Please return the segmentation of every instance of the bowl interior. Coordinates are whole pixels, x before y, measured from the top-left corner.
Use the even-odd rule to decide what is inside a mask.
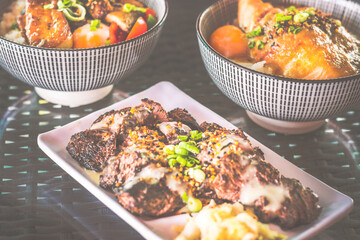
[[[299,7],[302,6],[314,7],[332,15],[334,18],[339,19],[342,23],[350,32],[355,34],[360,32],[360,3],[354,1],[338,0],[315,0],[310,1],[308,0],[272,0],[263,2],[270,2],[275,6],[279,5],[286,6],[294,5]],[[238,0],[220,0],[211,6],[202,13],[199,19],[198,30],[205,40],[208,40],[212,32],[219,27],[224,25],[233,23],[237,16],[237,8]]]
[[[154,29],[158,26],[163,24],[167,16],[168,12],[168,7],[167,0],[137,0],[143,3],[147,6],[155,11],[157,15],[157,20],[158,20],[156,24],[150,31]],[[1,0],[0,3],[0,23],[1,25],[2,18],[4,13],[8,12],[8,9],[11,4],[12,3],[16,1],[14,0]],[[64,51],[82,51],[85,49],[57,49],[55,50]],[[133,40],[128,40],[130,41],[123,42],[118,44],[110,45],[110,47],[116,45],[123,44],[127,42],[131,42]],[[51,49],[52,52],[56,49]],[[36,48],[38,47],[28,46],[31,47]],[[0,35],[0,38],[4,38]],[[93,49],[98,49],[96,48],[90,48]],[[42,49],[46,49],[44,48],[39,48]],[[142,35],[146,35],[146,32],[145,34]],[[22,0],[25,1],[27,0]]]

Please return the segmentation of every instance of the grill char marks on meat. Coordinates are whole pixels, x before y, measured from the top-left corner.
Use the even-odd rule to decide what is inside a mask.
[[[299,225],[308,223],[318,217],[321,211],[317,196],[309,189],[302,186],[297,180],[284,177],[270,164],[264,161],[262,152],[257,148],[252,147],[241,130],[230,131],[225,129],[222,129],[215,125],[204,124],[203,127],[212,128],[217,128],[214,132],[205,131],[204,134],[210,137],[201,143],[202,152],[197,156],[208,165],[211,165],[215,170],[213,181],[206,181],[206,185],[203,189],[210,189],[216,192],[216,198],[228,201],[235,202],[239,201],[245,205],[253,206],[257,215],[262,222],[277,222],[282,228],[292,228]],[[204,190],[203,194],[210,193]]]
[[[245,205],[253,208],[257,216],[264,222],[275,222],[284,228],[290,228],[303,224],[307,224],[319,216],[321,209],[318,204],[318,198],[310,189],[303,187],[299,181],[282,176],[272,165],[264,161],[264,155],[259,148],[253,147],[245,135],[240,129],[230,130],[223,128],[217,124],[204,122],[199,126],[190,114],[182,109],[175,109],[168,113],[162,108],[160,104],[148,99],[143,99],[141,104],[135,107],[109,112],[102,115],[93,123],[90,129],[73,135],[68,145],[67,150],[82,166],[99,171],[103,170],[100,179],[100,186],[112,192],[121,204],[128,210],[136,215],[153,217],[166,216],[175,213],[185,205],[181,196],[186,193],[200,199],[205,203],[212,199],[219,203],[224,202],[240,202]],[[197,146],[200,151],[196,156],[199,161],[194,166],[199,164],[206,177],[201,183],[184,172],[190,168],[177,164],[170,168],[164,146],[171,144],[179,143],[178,135],[189,135],[191,129],[188,125],[202,132],[201,139],[196,140]]]
[[[121,152],[116,156],[109,159],[108,164],[104,170],[103,174],[100,178],[100,184],[103,188],[115,190],[115,192],[119,192],[118,188],[125,184],[127,180],[131,179],[146,166],[153,162],[157,163],[161,166],[167,163],[162,161],[166,158],[165,157],[162,149],[165,145],[164,140],[166,139],[161,135],[160,135],[155,131],[144,126],[140,128],[130,131],[128,136],[124,141],[123,146],[121,146]]]
[[[178,193],[173,192],[164,184],[164,180],[156,184],[146,184],[145,182],[141,182],[137,184],[127,192],[124,192],[117,197],[122,206],[131,212],[138,215],[154,217],[163,216],[169,215],[176,212],[179,209],[185,205]]]
[[[177,108],[173,110],[172,110],[168,113],[169,117],[172,121],[181,122],[184,124],[185,124],[191,128],[193,130],[199,130],[200,128],[200,127],[196,120],[190,115],[186,109],[183,109]]]
[[[152,100],[145,98],[146,99],[142,99],[142,103],[141,106],[150,110],[151,112],[151,118],[149,118],[148,123],[149,124],[153,124],[161,122],[165,122],[169,120],[168,114],[159,103],[155,102]]]
[[[116,136],[109,131],[100,129],[94,130],[87,130],[74,134],[71,138],[66,148],[72,158],[78,161],[80,165],[90,170],[101,171],[104,167],[107,159],[115,153],[116,147]]]

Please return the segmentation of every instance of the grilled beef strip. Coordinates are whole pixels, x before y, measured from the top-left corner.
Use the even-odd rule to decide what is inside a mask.
[[[130,190],[117,195],[118,200],[124,208],[137,215],[155,217],[171,215],[185,205],[182,199],[177,192],[172,191],[167,187],[164,178],[159,183],[155,184],[148,184],[143,181],[138,183],[132,188]]]
[[[196,120],[192,117],[186,109],[183,109],[178,108],[171,110],[168,114],[170,119],[173,121],[180,122],[188,126],[193,130],[200,130],[200,127]]]
[[[106,130],[102,129],[96,129],[94,130],[87,130],[74,134],[71,138],[66,148],[69,153],[73,159],[77,160],[81,166],[85,167],[86,169],[93,170],[98,172],[102,171],[106,163],[106,160],[115,153],[116,149],[116,135]]]
[[[318,197],[308,188],[303,187],[299,181],[295,179],[288,178],[282,175],[270,164],[264,161],[263,153],[257,148],[253,148],[242,131],[240,129],[231,131],[215,125],[215,131],[205,131],[204,135],[209,137],[200,143],[201,151],[198,157],[209,170],[207,173],[213,176],[204,183],[199,194],[212,195],[216,194],[216,198],[227,201],[236,202],[238,201],[245,205],[254,207],[255,212],[261,221],[266,222],[276,222],[283,228],[288,229],[300,225],[309,223],[318,217],[322,209],[318,204]],[[213,128],[214,125],[207,125],[208,128]]]

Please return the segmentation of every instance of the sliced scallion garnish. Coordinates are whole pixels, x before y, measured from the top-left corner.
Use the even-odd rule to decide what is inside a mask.
[[[138,7],[132,4],[128,3],[126,3],[125,5],[124,3],[123,10],[123,11],[128,13],[132,11],[137,11],[145,13],[146,12],[146,8],[144,8]]]
[[[90,24],[90,31],[96,31],[100,26],[101,20],[97,19],[93,20],[92,20]]]
[[[287,12],[295,12],[296,11],[296,7],[295,6],[291,6],[285,10],[289,11]]]
[[[303,30],[301,29],[303,28],[299,27],[297,28],[292,32],[295,34],[299,33],[299,32]]]
[[[47,4],[43,6],[43,8],[48,10],[49,9],[53,9],[55,7],[53,3],[49,3],[51,4]]]
[[[308,13],[304,12],[297,12],[299,13],[295,14],[294,18],[294,22],[299,23],[305,22],[308,19],[309,15]]]
[[[255,41],[249,41],[248,45],[250,49],[253,49],[254,48],[256,44]]]

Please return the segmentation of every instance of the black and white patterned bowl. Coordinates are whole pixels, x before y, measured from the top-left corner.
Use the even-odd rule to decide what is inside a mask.
[[[158,23],[151,29],[144,34],[128,41],[108,46],[88,49],[71,49],[65,50],[33,47],[16,43],[0,37],[0,65],[8,72],[16,78],[35,87],[36,92],[42,97],[52,102],[67,105],[82,105],[90,103],[100,99],[110,93],[113,86],[133,72],[143,64],[149,57],[158,40],[166,18],[168,13],[168,5],[167,0],[141,0],[156,12],[158,19]],[[12,0],[1,0],[0,5],[0,9],[6,9],[11,4]]]
[[[325,119],[336,115],[351,108],[360,103],[360,74],[343,78],[324,80],[300,80],[275,76],[258,72],[232,62],[215,51],[207,42],[212,32],[219,27],[233,22],[236,17],[238,0],[220,0],[212,5],[200,14],[196,24],[197,34],[201,55],[206,68],[212,80],[223,93],[237,104],[246,109],[250,118],[260,125],[273,131],[288,133],[301,133],[311,131],[321,126]],[[360,2],[341,0],[272,0],[271,3],[275,4],[305,6],[312,6],[332,15],[336,18],[341,20],[343,25],[353,33],[360,33]]]

